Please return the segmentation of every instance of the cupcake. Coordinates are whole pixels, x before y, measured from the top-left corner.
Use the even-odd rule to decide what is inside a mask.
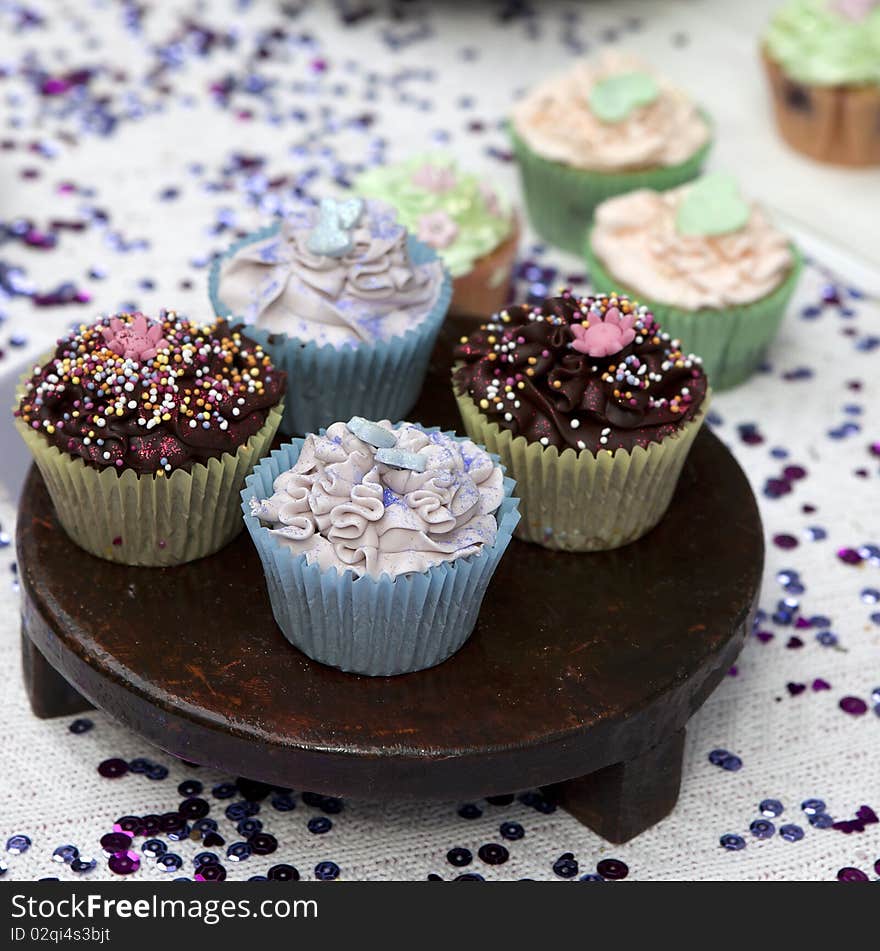
[[[130,565],[161,566],[176,565],[211,554],[232,540],[241,530],[239,498],[246,475],[269,448],[281,419],[285,379],[262,348],[222,321],[203,328],[167,310],[156,321],[138,313],[122,313],[76,331],[59,341],[53,354],[22,381],[17,395],[16,424],[44,479],[61,525],[74,542],[95,556]]]
[[[773,16],[763,39],[762,56],[769,81],[777,125],[781,135],[792,148],[820,161],[848,166],[880,165],[880,3],[876,0],[788,0]]]
[[[734,178],[717,172],[685,186],[663,192],[642,189],[607,200],[598,206],[586,244],[586,256],[593,288],[622,291],[647,303],[666,331],[680,339],[687,350],[699,354],[715,389],[730,387],[747,379],[757,368],[778,331],[800,272],[800,256],[791,241],[771,223],[762,208],[741,198]]]
[[[637,59],[627,55],[608,55],[598,63],[579,62],[568,72],[545,81],[518,103],[514,110],[510,130],[519,165],[531,224],[543,239],[580,255],[585,232],[595,206],[606,198],[642,187],[669,188],[696,177],[710,147],[711,129],[706,117],[682,92],[644,67]]]
[[[512,484],[494,458],[470,440],[407,423],[372,422],[356,416],[347,423],[336,422],[320,435],[311,434],[273,452],[249,477],[242,495],[245,520],[264,567],[273,614],[285,637],[314,660],[350,672],[378,676],[412,672],[439,664],[460,648],[473,630],[483,597],[519,517]]]
[[[212,265],[209,293],[218,316],[234,315],[248,326],[248,333],[267,349],[276,365],[286,372],[288,385],[282,429],[286,433],[307,433],[359,412],[379,418],[401,419],[418,398],[433,345],[451,299],[450,278],[434,250],[409,234],[391,207],[376,201],[352,198],[342,202],[327,198],[316,208],[308,207],[265,230],[246,237]]]
[[[509,301],[512,270],[518,247],[519,230],[513,210],[493,186],[473,174],[462,172],[451,157],[440,155],[422,155],[396,165],[376,167],[365,173],[355,183],[356,190],[365,196],[382,200],[395,207],[402,223],[422,241],[437,251],[453,278],[452,312],[458,315],[487,318]]]
[[[705,415],[710,391],[699,358],[686,354],[659,326],[648,308],[622,296],[578,297],[567,291],[536,306],[512,306],[460,342],[452,381],[467,434],[496,454],[515,481],[523,512],[517,535],[548,548],[576,552],[613,549],[640,538],[662,518],[671,500],[682,466]]]

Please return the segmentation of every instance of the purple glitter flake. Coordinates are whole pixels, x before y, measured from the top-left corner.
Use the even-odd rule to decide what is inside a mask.
[[[776,546],[784,550],[788,550],[796,548],[799,543],[795,536],[788,534],[778,534],[773,537],[773,541]]]
[[[621,880],[627,877],[629,873],[629,868],[624,862],[611,858],[598,861],[596,869],[598,873],[603,879],[610,880]]]
[[[868,709],[867,703],[860,698],[852,696],[846,696],[839,701],[839,706],[841,710],[853,716],[860,716],[866,713]]]
[[[103,835],[100,841],[101,846],[105,853],[109,855],[125,852],[130,848],[132,840],[131,836],[123,832],[113,832]]]
[[[135,873],[139,870],[141,861],[139,855],[133,851],[117,852],[109,857],[108,866],[112,872],[118,875],[126,875]]]
[[[6,850],[9,854],[16,855],[22,854],[28,850],[32,844],[30,838],[26,835],[20,834],[16,834],[7,839],[6,844]]]
[[[98,765],[97,769],[100,775],[105,778],[112,779],[118,778],[123,776],[130,770],[127,762],[120,758],[112,758],[103,761]]]

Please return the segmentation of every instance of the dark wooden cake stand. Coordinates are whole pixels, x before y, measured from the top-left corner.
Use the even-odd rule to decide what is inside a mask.
[[[24,672],[33,709],[39,717],[71,715],[94,704],[174,756],[274,784],[351,797],[415,797],[461,800],[546,786],[572,814],[611,842],[625,842],[665,816],[678,799],[685,724],[729,671],[750,628],[762,574],[763,544],[760,518],[747,479],[721,441],[704,429],[695,443],[668,514],[656,529],[631,546],[607,553],[570,556],[514,540],[491,584],[474,635],[457,655],[434,669],[392,679],[351,676],[312,662],[284,639],[273,620],[258,557],[246,532],[219,554],[185,566],[167,569],[126,568],[91,557],[68,540],[58,523],[40,475],[32,469],[21,500],[17,543],[22,592]],[[452,429],[460,425],[449,387],[450,343],[461,331],[452,327],[441,340],[420,402],[410,418]]]

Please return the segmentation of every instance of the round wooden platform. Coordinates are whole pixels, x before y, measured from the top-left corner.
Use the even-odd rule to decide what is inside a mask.
[[[613,841],[622,841],[665,814],[677,796],[683,727],[732,666],[749,628],[759,589],[763,557],[762,529],[754,497],[737,463],[717,438],[704,430],[695,444],[669,512],[659,526],[641,541],[612,553],[577,555],[555,553],[515,540],[490,586],[474,635],[459,653],[435,669],[395,678],[361,678],[318,665],[289,645],[273,621],[259,561],[247,533],[213,557],[172,569],[126,568],[94,558],[70,542],[59,526],[40,476],[32,469],[23,494],[17,531],[26,669],[35,710],[44,714],[72,711],[78,703],[51,667],[84,697],[160,747],[184,759],[276,784],[348,796],[402,796],[464,799],[582,778],[561,788],[572,811]],[[422,422],[454,429],[457,417],[448,382],[448,345],[454,331],[441,344],[420,404],[410,416]]]

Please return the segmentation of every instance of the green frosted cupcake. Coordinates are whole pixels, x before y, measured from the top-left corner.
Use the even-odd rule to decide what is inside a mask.
[[[594,222],[584,245],[592,286],[602,292],[621,291],[647,303],[666,330],[681,340],[685,349],[699,354],[716,390],[728,388],[746,380],[758,368],[778,331],[801,270],[801,257],[787,236],[774,227],[760,207],[743,200],[732,177],[715,173],[688,185],[663,192],[644,189],[607,200],[596,209]]]
[[[493,184],[459,168],[453,157],[441,153],[414,156],[400,163],[372,168],[356,180],[355,188],[362,195],[382,201],[396,208],[400,222],[422,242],[433,248],[443,261],[453,280],[452,312],[465,316],[488,317],[509,301],[511,278],[517,250],[519,230],[516,216],[511,206]]]
[[[711,145],[711,127],[707,117],[685,94],[629,56],[607,55],[597,64],[581,61],[569,72],[546,80],[516,105],[511,118],[510,133],[520,170],[530,221],[537,232],[548,241],[579,255],[594,207],[607,198],[643,187],[666,189],[696,178]]]
[[[688,354],[659,326],[647,308],[623,296],[577,297],[566,291],[535,306],[525,304],[509,307],[463,340],[457,350],[452,383],[467,434],[499,457],[510,476],[516,480],[522,515],[518,537],[554,550],[581,552],[612,549],[637,540],[657,524],[668,508],[684,462],[704,419],[711,392],[699,358]]]

